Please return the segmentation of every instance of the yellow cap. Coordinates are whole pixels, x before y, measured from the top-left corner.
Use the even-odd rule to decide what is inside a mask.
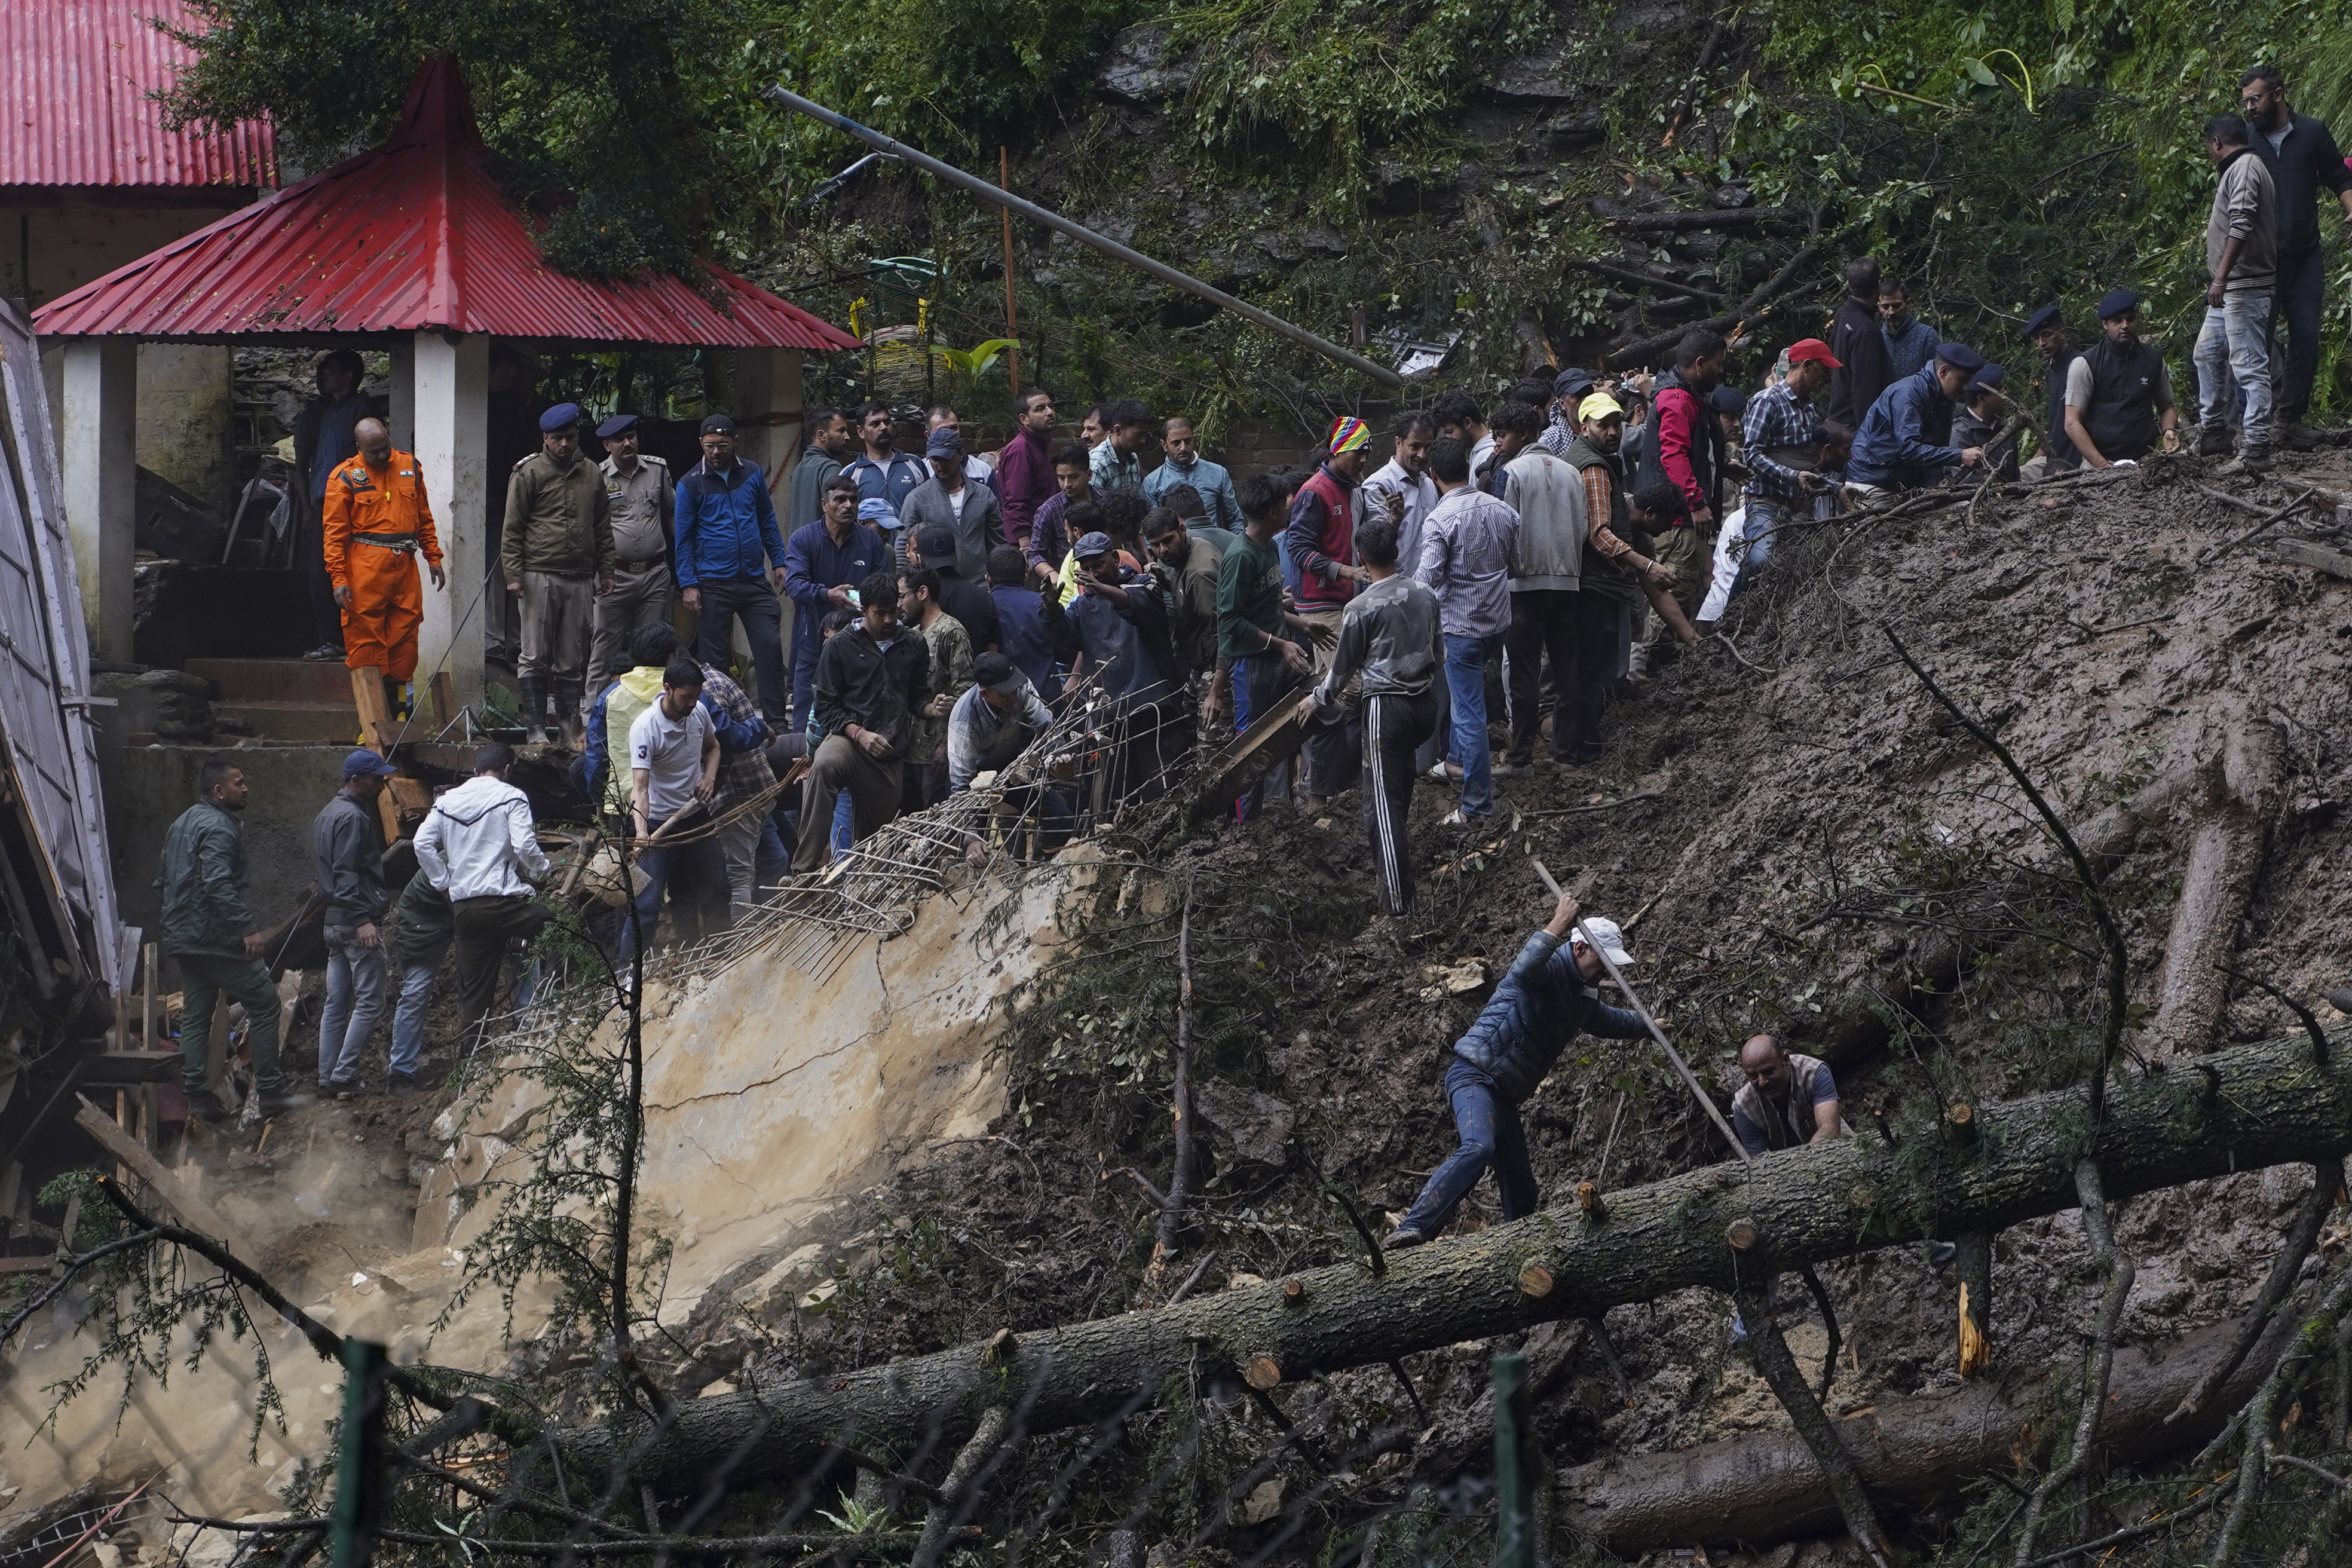
[[[1596,392],[1586,396],[1578,406],[1579,421],[1588,421],[1615,416],[1622,418],[1625,410],[1613,397],[1605,393]]]

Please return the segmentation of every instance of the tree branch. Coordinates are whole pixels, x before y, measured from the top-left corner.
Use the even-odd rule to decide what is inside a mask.
[[[1948,696],[1903,643],[1889,622],[1881,621],[1880,627],[1897,656],[1944,709],[1998,759],[2021,789],[2069,859],[2084,897],[2095,916],[2106,946],[2107,1011],[2099,1058],[2088,1087],[2090,1119],[2095,1131],[2104,1120],[2106,1079],[2120,1045],[2126,1013],[2127,955],[2120,929],[2098,887],[2098,880],[2089,860],[2062,819],[2008,748],[1990,731]]]
[[[2087,1157],[2076,1163],[2075,1175],[2084,1229],[2092,1244],[2095,1259],[2102,1263],[2108,1277],[2087,1358],[2072,1450],[2064,1463],[2044,1479],[2027,1502],[2012,1568],[2022,1568],[2031,1559],[2042,1514],[2053,1498],[2086,1470],[2092,1460],[2112,1375],[2116,1330],[2136,1275],[2134,1261],[2116,1247],[2098,1164]]]
[[[2232,1347],[2166,1418],[2168,1423],[2196,1414],[2231,1375],[2252,1347],[2298,1278],[2303,1262],[2315,1244],[2323,1224],[2335,1206],[2335,1194],[2342,1174],[2340,1163],[2333,1173],[2324,1165],[2313,1166],[2314,1186],[2296,1212],[2261,1291],[2246,1317]]]
[[[1735,1294],[1758,1370],[1789,1414],[1796,1428],[1820,1465],[1851,1536],[1878,1568],[1891,1568],[1892,1548],[1878,1521],[1857,1468],[1786,1343],[1761,1285],[1744,1275]]]

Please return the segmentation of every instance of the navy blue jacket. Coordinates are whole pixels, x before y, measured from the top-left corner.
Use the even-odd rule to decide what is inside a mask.
[[[1604,1005],[1577,968],[1572,944],[1540,930],[1532,934],[1474,1024],[1454,1047],[1456,1056],[1486,1072],[1510,1104],[1523,1101],[1549,1072],[1568,1043],[1580,1032],[1603,1038],[1629,1039],[1645,1037],[1648,1029],[1637,1014]]]
[[[1050,703],[1062,694],[1056,665],[1075,651],[1075,642],[1057,602],[1026,587],[999,584],[990,592],[998,611],[1002,651],[1029,680],[1043,699]]]
[[[1960,450],[1948,445],[1955,405],[1945,395],[1937,376],[1938,362],[1932,359],[1921,370],[1889,385],[1865,415],[1854,437],[1847,475],[1849,482],[1876,486],[1918,488],[1935,482],[1940,471],[1960,463]]]
[[[887,468],[862,454],[844,467],[844,471],[857,483],[861,500],[878,499],[885,500],[895,515],[900,515],[908,496],[932,478],[926,460],[905,453],[894,452]]]
[[[770,563],[783,565],[785,550],[773,503],[759,465],[738,458],[731,472],[714,472],[705,459],[678,480],[675,497],[676,575],[680,588],[697,586],[701,581],[758,578]]]
[[[794,603],[791,668],[813,670],[823,641],[821,625],[831,605],[826,590],[835,586],[856,587],[870,573],[894,571],[891,547],[877,530],[855,522],[846,542],[835,544],[821,519],[794,530],[782,559],[786,571],[786,592]]]

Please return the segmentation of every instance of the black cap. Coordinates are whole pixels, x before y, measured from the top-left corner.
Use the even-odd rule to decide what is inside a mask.
[[[916,550],[923,556],[927,565],[938,566],[941,563],[951,564],[957,552],[955,538],[952,530],[945,524],[929,523],[916,529],[912,537]]]
[[[2137,309],[2143,300],[2138,293],[2127,289],[2118,289],[2109,292],[2098,302],[2097,314],[2102,321]]]
[[[2037,310],[2027,319],[2024,328],[2024,334],[2030,338],[2053,325],[2063,324],[2063,309],[2055,303],[2042,306]]]
[[[732,436],[737,433],[735,424],[730,416],[721,413],[715,413],[706,416],[700,423],[699,433],[703,435],[719,434]]]
[[[1013,695],[1024,680],[1022,674],[1007,656],[997,652],[987,652],[977,656],[973,662],[973,678],[975,685],[1001,695]]]

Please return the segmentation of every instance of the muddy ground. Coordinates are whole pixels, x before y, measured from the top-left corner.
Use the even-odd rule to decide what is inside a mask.
[[[2352,792],[2352,585],[2229,542],[2256,520],[2197,490],[2211,484],[2272,508],[2310,483],[2352,490],[2352,465],[2332,454],[2256,484],[2216,479],[2185,460],[2099,485],[1818,531],[1724,623],[1735,642],[1696,648],[1610,709],[1605,762],[1500,781],[1496,817],[1469,832],[1439,826],[1453,793],[1423,781],[1412,811],[1422,902],[1408,921],[1377,920],[1353,791],[1314,817],[1277,806],[1246,827],[1138,825],[1127,851],[1162,892],[1106,917],[1095,948],[1013,1020],[1012,1103],[989,1140],[939,1151],[838,1212],[838,1245],[744,1313],[753,1375],[803,1376],[1159,1300],[1205,1258],[1201,1290],[1358,1251],[1323,1180],[1370,1211],[1401,1211],[1454,1139],[1438,1084],[1450,1046],[1548,906],[1529,855],[1630,928],[1638,983],[1726,1103],[1739,1040],[1768,1027],[1818,1051],[1873,1013],[1900,1026],[1840,1074],[1849,1120],[1901,1128],[1944,1107],[2078,1081],[2100,1026],[2094,925],[2016,787],[1893,657],[1887,622],[1952,696],[1997,731],[2068,820],[2081,826],[2162,773],[2213,756],[2229,724],[2267,721],[2284,736],[2290,781],[2232,963],[2308,1000],[2339,984],[2352,910],[2340,803]],[[1786,1421],[1729,1339],[1729,1301],[1694,1290],[1609,1318],[1622,1373],[1591,1348],[1538,1416],[1554,1462],[1685,1446]],[[1525,1110],[1528,1141],[1546,1193],[1646,1182],[1727,1155],[1649,1046],[1581,1041]],[[2141,1263],[2124,1337],[2154,1344],[2243,1309],[2309,1176],[2292,1169],[2221,1181],[2128,1205],[2119,1234]],[[1832,1412],[1957,1381],[1956,1286],[1920,1246],[1823,1268],[1846,1337]],[[2080,1224],[2069,1214],[2000,1238],[1993,1325],[1997,1375],[2022,1382],[2074,1354],[2091,1307]],[[1407,1363],[1431,1418],[1422,1444],[1368,1466],[1318,1504],[1336,1516],[1485,1466],[1485,1342]],[[1165,1182],[1176,923],[1192,888],[1195,1059],[1213,1152],[1168,1277],[1147,1279],[1155,1209],[1137,1178]],[[2150,996],[2182,868],[2189,806],[2143,829],[2104,884],[2130,944],[2133,997]],[[1328,1436],[1417,1420],[1389,1372],[1341,1373],[1297,1394],[1288,1416]],[[1126,1519],[1145,1470],[1106,1459],[1062,1515],[1074,1543]],[[1955,986],[1897,1008],[1931,943],[1961,936],[1980,949]],[[2292,1026],[2280,1004],[2241,985],[2214,1043],[2269,1037]],[[1912,1548],[1946,1542],[1963,1502],[1905,1522]],[[1220,1541],[1244,1560],[1271,1542],[1280,1517]],[[1490,1184],[1464,1205],[1457,1230],[1498,1219]],[[1821,1329],[1804,1325],[1791,1342],[1818,1363]]]

